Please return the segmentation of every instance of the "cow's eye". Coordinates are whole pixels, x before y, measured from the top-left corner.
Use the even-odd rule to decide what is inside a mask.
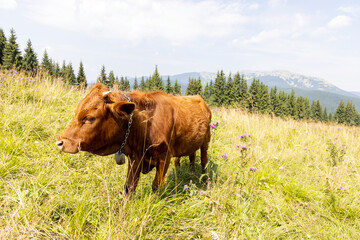
[[[94,122],[96,118],[94,117],[88,117],[90,116],[86,117],[83,119],[84,124],[85,123],[93,123]]]

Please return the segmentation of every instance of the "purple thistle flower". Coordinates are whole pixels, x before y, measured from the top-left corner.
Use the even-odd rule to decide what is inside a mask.
[[[189,189],[189,186],[188,185],[184,185],[184,189]]]
[[[343,188],[344,187],[340,185],[339,190],[342,190]]]
[[[225,158],[229,157],[226,155],[228,154],[224,154],[219,157]]]
[[[238,137],[241,138],[250,137],[252,135],[250,134],[243,134]]]
[[[237,144],[236,147],[238,147],[242,150],[248,150],[248,147],[244,145]]]
[[[249,170],[251,171],[255,171],[253,172],[259,171],[256,167],[250,167]]]
[[[219,122],[218,121],[214,121],[216,122],[210,123],[208,124],[212,127],[210,128],[217,128],[215,127],[219,126]]]
[[[200,195],[204,195],[205,193],[205,192],[201,190],[200,193]]]

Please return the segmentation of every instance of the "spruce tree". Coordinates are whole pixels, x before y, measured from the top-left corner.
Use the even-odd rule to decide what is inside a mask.
[[[36,73],[38,66],[38,60],[36,54],[33,49],[32,46],[30,39],[29,39],[27,43],[27,48],[26,46],[23,62],[23,69],[27,71],[29,74],[33,75]]]
[[[120,80],[119,84],[119,88],[121,91],[125,91],[125,81],[124,77],[121,77]]]
[[[73,85],[77,85],[76,81],[76,77],[72,66],[71,62],[66,66],[65,77],[65,78],[68,84]]]
[[[85,74],[84,67],[82,61],[80,63],[76,81],[78,85],[80,85],[85,88],[87,87],[87,83]]]
[[[343,100],[341,100],[339,105],[335,112],[334,117],[335,121],[336,121],[341,124],[341,123],[345,123],[346,121],[346,108]]]
[[[107,86],[108,88],[112,88],[114,86],[115,82],[115,76],[113,71],[110,71],[110,72],[107,79]]]
[[[229,105],[233,104],[234,100],[234,96],[232,96],[233,81],[230,73],[227,80],[225,84],[224,93],[224,105],[228,106]]]
[[[240,94],[238,99],[237,100],[241,107],[245,109],[248,105],[249,93],[247,82],[247,81],[244,76],[245,75],[242,75],[240,81]]]
[[[277,93],[277,88],[276,86],[273,88],[271,88],[270,93],[270,111],[276,115],[276,116],[280,116],[279,109],[280,111],[280,106],[279,97]]]
[[[202,96],[203,90],[202,84],[201,82],[201,78],[199,77],[195,82],[195,88],[194,86],[195,94],[195,95],[199,95]]]
[[[42,60],[40,67],[41,71],[46,72],[50,74],[52,74],[52,65],[51,60],[50,60],[46,49],[45,48]],[[69,74],[68,70],[69,69],[65,70],[65,74]],[[69,75],[67,75],[65,76],[69,77]],[[69,66],[70,65],[66,66],[69,67]]]
[[[210,104],[210,97],[211,95],[210,88],[208,83],[206,83],[202,96],[203,96],[205,101],[209,104]]]
[[[124,82],[124,88],[123,86],[124,90],[125,91],[130,91],[130,81],[126,78],[128,77],[125,77]]]
[[[345,123],[348,125],[352,126],[356,125],[357,110],[356,109],[354,103],[353,105],[351,101],[348,101],[345,110]]]
[[[3,51],[3,68],[7,69],[8,70],[14,68],[18,70],[21,68],[22,62],[21,52],[20,52],[18,44],[16,42],[16,37],[14,29],[11,29],[10,32],[11,33],[10,37],[6,43],[4,48]]]
[[[58,62],[56,62],[55,67],[55,74],[54,72],[55,76],[56,78],[57,76],[57,78],[61,76],[61,69]]]
[[[297,108],[297,119],[306,119],[308,118],[307,115],[306,102],[305,104],[306,99],[304,97],[300,96],[297,99],[297,104],[296,102]]]
[[[142,76],[139,88],[141,92],[142,91],[145,91],[146,89],[145,83],[144,76]]]
[[[173,90],[171,84],[170,77],[168,76],[166,85],[165,90],[165,92],[169,94],[173,92]]]
[[[137,80],[137,77],[135,77],[133,86],[133,90],[135,90],[139,88]]]
[[[304,107],[305,111],[304,114],[305,112],[304,116],[305,114],[305,119],[310,119],[311,115],[311,111],[310,102],[308,98],[304,98]]]
[[[188,83],[187,87],[185,91],[185,95],[195,95],[195,80],[193,78],[189,77]]]
[[[290,95],[289,96],[287,103],[288,107],[288,111],[290,116],[295,119],[297,119],[298,112],[297,111],[297,104],[296,99],[295,92],[296,91],[292,90]]]
[[[250,83],[249,91],[248,108],[250,111],[251,112],[255,112],[259,110],[260,100],[260,82],[259,80],[254,78],[251,84]]]
[[[0,27],[0,65],[3,65],[3,58],[4,50],[6,43],[6,37],[2,29]]]
[[[224,98],[225,100],[224,93],[226,81],[224,73],[222,69],[221,71],[217,73],[217,78],[216,76],[215,82],[213,88],[214,104],[217,104],[215,105],[220,106],[224,104]]]
[[[162,79],[159,74],[158,70],[157,65],[156,65],[154,73],[150,78],[150,88],[152,91],[157,90],[165,91],[164,90],[164,84]]]
[[[318,99],[317,101],[313,101],[311,107],[311,118],[316,121],[322,121],[323,119],[323,114],[321,105]]]
[[[259,90],[259,111],[262,113],[268,113],[270,109],[270,99],[268,90],[268,86],[262,83],[260,83]]]
[[[278,116],[283,118],[288,116],[289,114],[288,108],[287,104],[288,96],[284,91],[279,91],[278,97],[279,101],[279,108],[275,114]]]
[[[173,89],[173,93],[177,95],[182,95],[182,91],[180,83],[179,85],[177,80],[176,78]]]
[[[66,63],[64,59],[62,65],[60,72],[62,78],[63,77],[65,80],[66,70]]]
[[[325,122],[329,122],[329,117],[327,112],[327,108],[325,106],[323,113],[322,121],[323,120]]]
[[[145,82],[145,91],[153,91],[154,89],[151,79],[153,78],[151,76],[147,78]]]
[[[108,86],[106,72],[105,67],[103,64],[100,75],[98,78],[98,82],[106,86]]]
[[[236,105],[240,106],[241,99],[240,84],[240,76],[239,72],[235,74],[234,77],[232,84],[232,87],[230,91],[230,95],[232,96],[232,103],[236,104]]]

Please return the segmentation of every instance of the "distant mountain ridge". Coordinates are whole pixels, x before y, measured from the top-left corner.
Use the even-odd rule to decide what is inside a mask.
[[[358,95],[350,92],[345,91],[326,81],[320,78],[308,76],[287,71],[249,71],[245,70],[240,72],[241,75],[242,73],[250,84],[253,78],[258,79],[270,87],[274,87],[275,86],[279,89],[299,88],[305,90],[315,90],[335,93],[337,94],[354,97],[359,97]],[[189,77],[194,78],[201,78],[203,84],[209,83],[212,79],[213,82],[216,78],[217,73],[205,72],[190,72],[169,76],[172,81],[178,80],[181,85],[186,87]]]

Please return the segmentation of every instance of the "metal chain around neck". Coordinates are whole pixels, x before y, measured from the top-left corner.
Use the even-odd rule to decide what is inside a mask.
[[[126,130],[124,139],[121,145],[120,150],[116,153],[120,155],[122,154],[122,151],[125,145],[130,132],[130,130],[133,120],[133,112],[132,112],[129,119],[127,130]],[[131,102],[130,98],[124,93],[122,93],[125,98],[126,98],[128,102]]]

